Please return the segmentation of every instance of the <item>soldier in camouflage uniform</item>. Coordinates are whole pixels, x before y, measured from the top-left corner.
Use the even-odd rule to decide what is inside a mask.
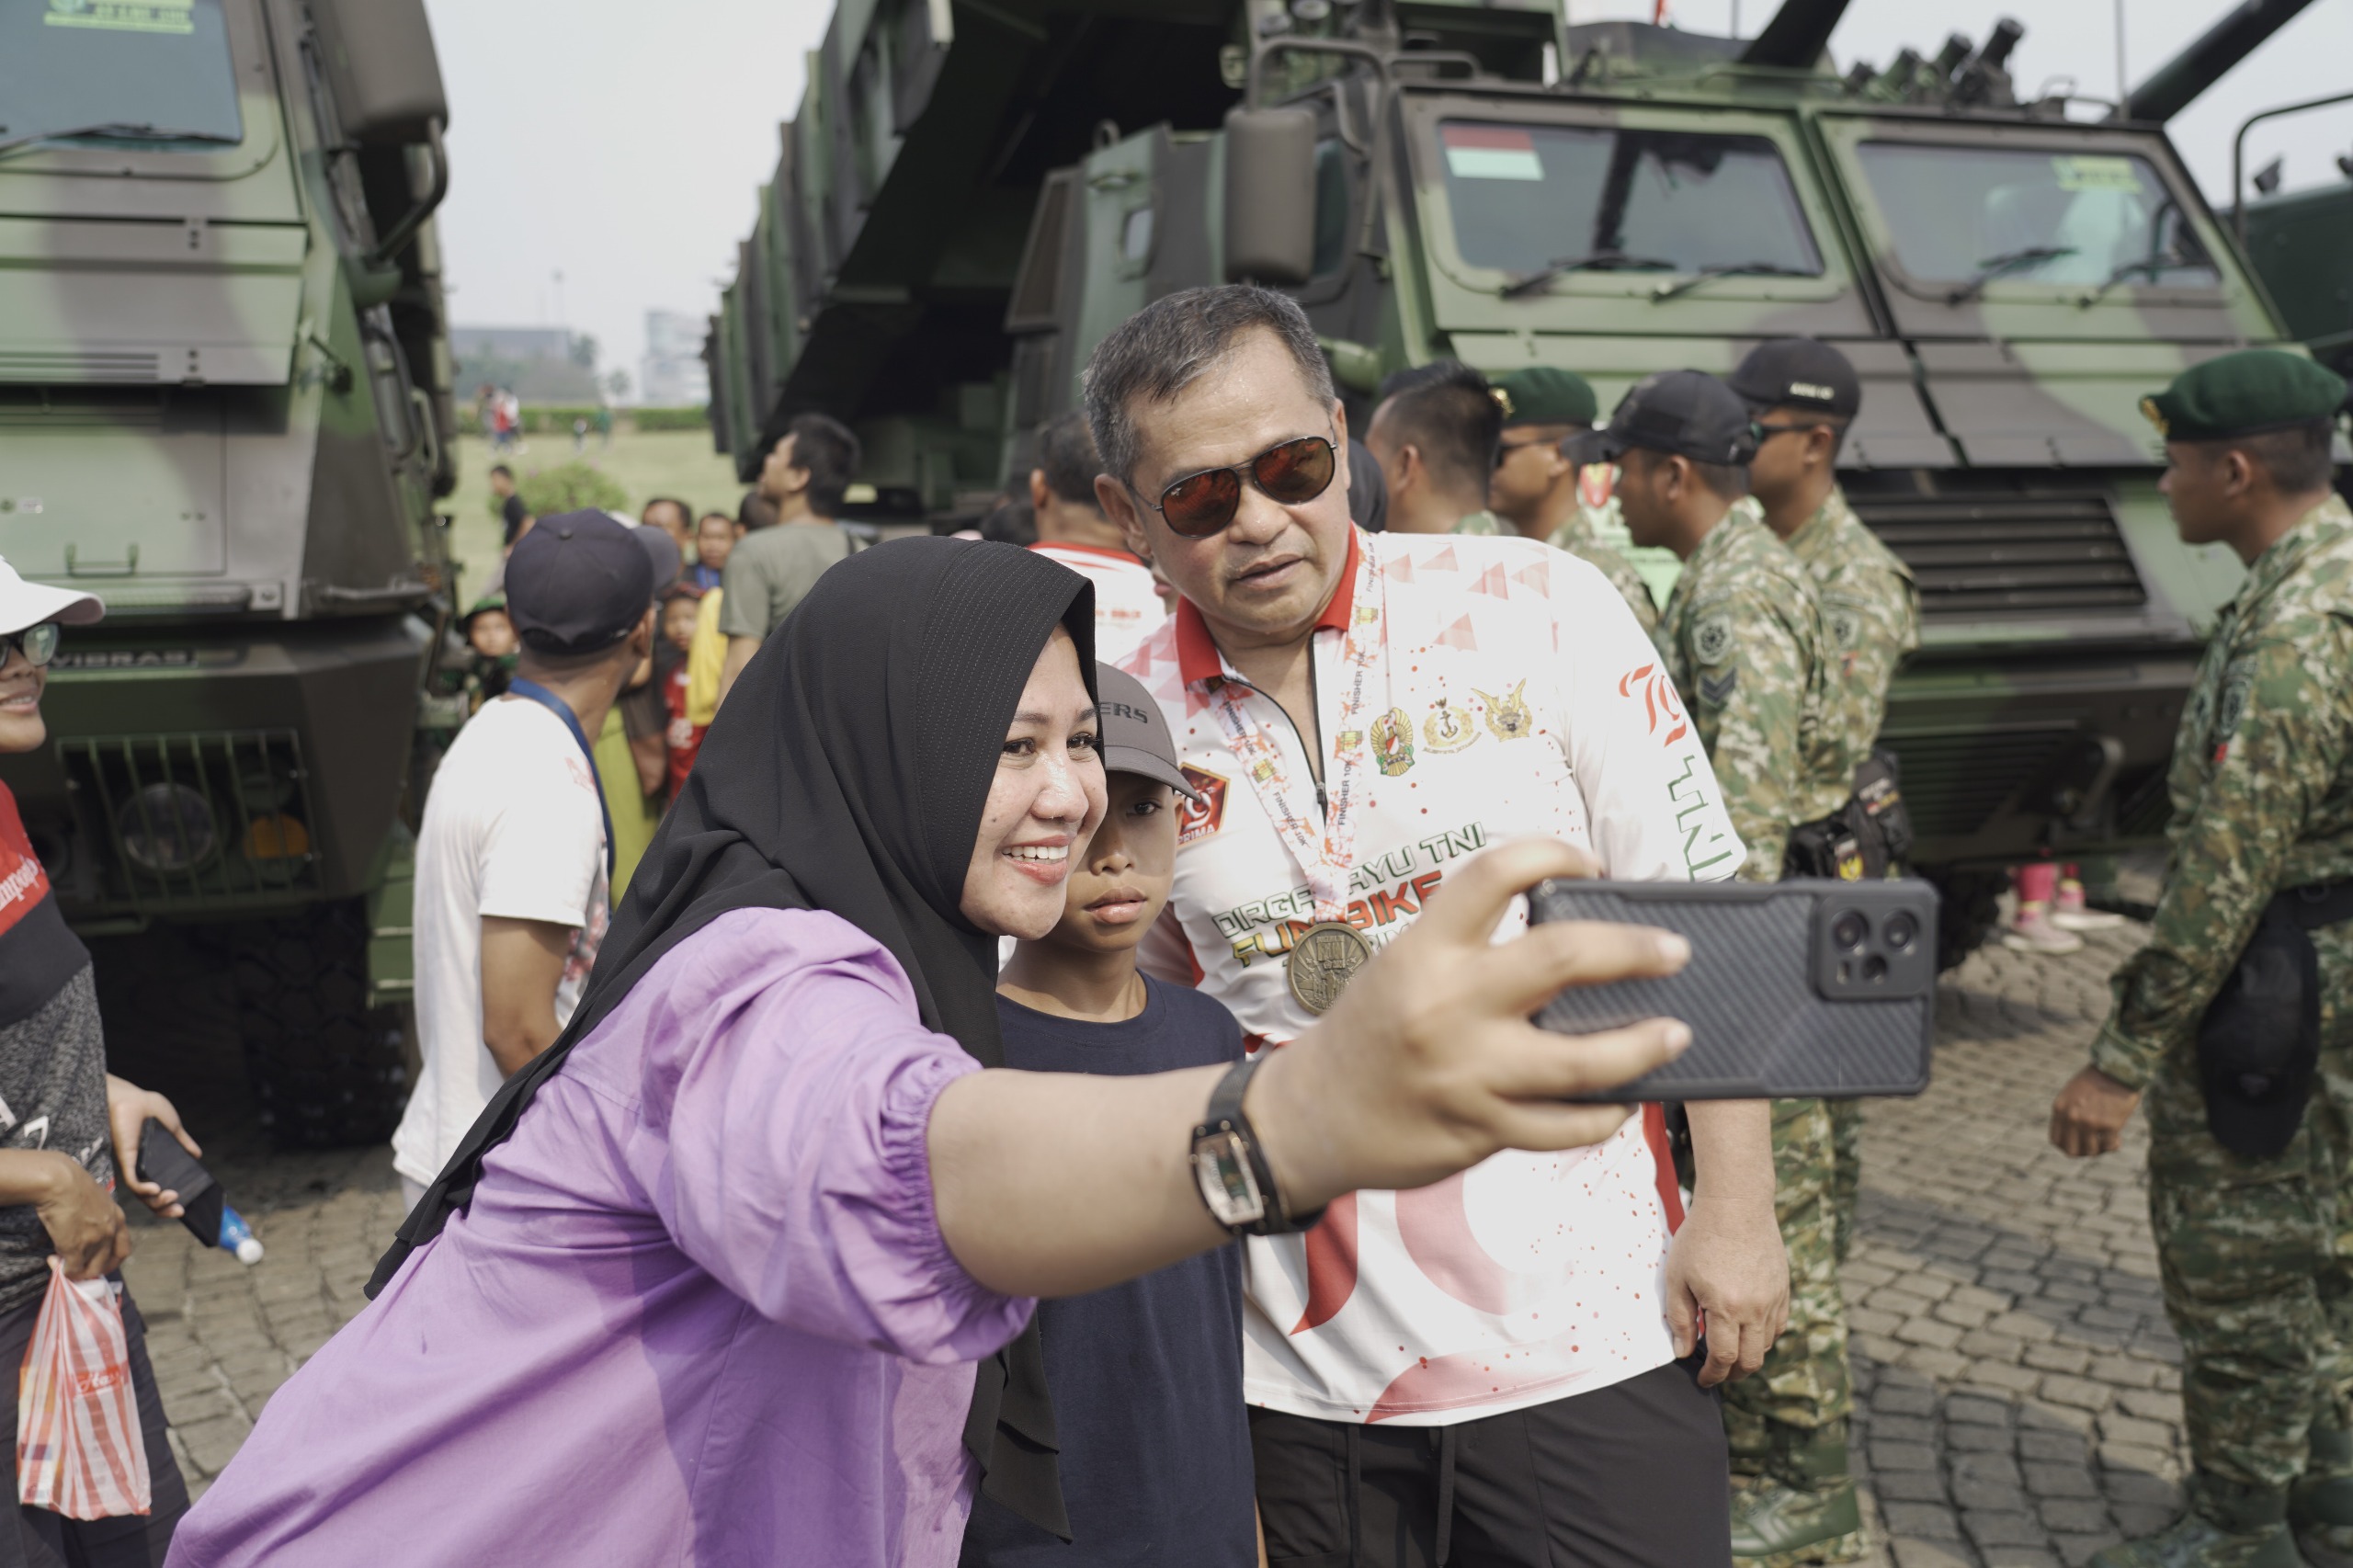
[[[1617,407],[1608,430],[1569,443],[1574,458],[1622,461],[1618,494],[1635,543],[1669,547],[1684,562],[1654,636],[1719,778],[1728,812],[1750,852],[1740,875],[1756,882],[1779,880],[1790,830],[1839,810],[1851,791],[1852,764],[1830,710],[1821,615],[1805,570],[1748,508],[1738,507],[1755,440],[1747,409],[1727,387],[1699,371],[1675,371],[1645,379]],[[1845,1315],[1836,1271],[1831,1198],[1834,1137],[1822,1100],[1785,1100],[1772,1105],[1777,1211],[1790,1266],[1790,1320],[1756,1376],[1725,1389],[1733,1460],[1756,1475],[1733,1504],[1733,1555],[1771,1565],[1849,1561],[1866,1547],[1846,1451],[1850,1397]]]
[[[1597,418],[1597,402],[1589,384],[1574,373],[1549,367],[1533,367],[1511,372],[1494,383],[1504,414],[1501,443],[1488,489],[1489,510],[1465,520],[1454,530],[1462,533],[1500,533],[1506,528],[1524,537],[1540,539],[1597,567],[1617,589],[1647,632],[1657,626],[1657,608],[1642,575],[1623,555],[1603,540],[1580,489],[1581,468],[1562,454],[1562,442],[1590,431]]]
[[[2237,597],[2222,610],[2181,718],[2168,781],[2173,812],[2167,873],[2146,945],[2114,976],[2114,1008],[2052,1109],[2052,1142],[2073,1156],[2111,1152],[2143,1094],[2150,1110],[2150,1204],[2169,1317],[2184,1346],[2183,1402],[2193,1466],[2187,1515],[2164,1533],[2097,1554],[2103,1568],[2295,1568],[2299,1536],[2314,1562],[2340,1562],[2353,1548],[2353,1438],[2348,1438],[2346,1346],[2353,1341],[2353,1262],[2343,1250],[2353,1191],[2344,1179],[2353,1145],[2353,929],[2333,895],[2353,873],[2353,516],[2330,490],[2330,425],[2346,391],[2342,380],[2297,355],[2250,349],[2196,366],[2143,405],[2165,439],[2165,491],[2184,542],[2228,544],[2250,568]],[[2301,1030],[2222,1031],[2201,1045],[2200,1028],[2260,924],[2268,952],[2302,930],[2318,955],[2317,1078],[2308,1101],[2247,1075],[2246,1042],[2269,1051]]]
[[[1919,597],[1910,570],[1854,515],[1836,483],[1834,466],[1846,428],[1860,408],[1860,381],[1843,353],[1815,339],[1788,338],[1762,344],[1745,358],[1728,383],[1748,403],[1758,422],[1758,450],[1751,469],[1751,495],[1766,524],[1803,564],[1821,601],[1828,641],[1833,711],[1851,757],[1869,758],[1881,729],[1890,686],[1902,659],[1919,645]],[[1858,1100],[1828,1101],[1836,1156],[1833,1187],[1836,1258],[1843,1263],[1851,1249],[1859,1185],[1861,1113]]]

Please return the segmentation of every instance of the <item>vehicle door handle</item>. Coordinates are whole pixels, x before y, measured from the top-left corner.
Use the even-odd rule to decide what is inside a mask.
[[[69,542],[65,547],[64,561],[68,576],[80,577],[127,577],[136,574],[140,551],[138,543],[128,544],[126,558],[119,562],[85,562],[78,559],[76,546]]]

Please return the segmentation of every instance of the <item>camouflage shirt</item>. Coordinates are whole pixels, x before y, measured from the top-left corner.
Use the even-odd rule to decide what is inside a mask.
[[[1630,562],[1599,537],[1588,508],[1582,503],[1545,542],[1584,560],[1600,570],[1627,603],[1645,632],[1654,632],[1659,614],[1646,582]],[[1453,531],[1459,534],[1495,535],[1507,531],[1495,512],[1483,510],[1464,518]]]
[[[1779,879],[1789,829],[1836,812],[1851,793],[1851,770],[1829,711],[1821,613],[1805,570],[1753,513],[1735,509],[1715,527],[1687,561],[1654,635],[1713,766],[1735,831],[1749,848],[1741,877],[1757,882]]]
[[[1822,608],[1830,667],[1829,689],[1834,715],[1852,765],[1867,759],[1882,726],[1890,685],[1899,663],[1919,644],[1918,595],[1911,572],[1854,513],[1836,485],[1823,506],[1785,542],[1811,576]]]
[[[2221,612],[2184,709],[2167,780],[2172,806],[2167,870],[2148,941],[2113,977],[2114,1006],[2091,1049],[2092,1063],[2130,1088],[2146,1086],[2168,1051],[2186,1045],[2277,890],[2353,876],[2353,512],[2332,495],[2259,556],[2236,597]]]

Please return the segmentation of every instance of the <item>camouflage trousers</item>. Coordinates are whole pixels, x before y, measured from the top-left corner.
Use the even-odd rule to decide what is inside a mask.
[[[1836,1199],[1836,1141],[1829,1104],[1819,1100],[1772,1101],[1772,1138],[1777,1180],[1776,1206],[1790,1270],[1790,1325],[1770,1350],[1759,1373],[1723,1387],[1723,1405],[1734,1470],[1753,1474],[1769,1467],[1774,1446],[1846,1422],[1851,1412],[1846,1316],[1837,1270]]]
[[[2200,1471],[2243,1485],[2281,1487],[2304,1471],[2311,1426],[2346,1426],[2353,1382],[2353,969],[2342,961],[2353,948],[2353,932],[2339,926],[2313,934],[2323,958],[2323,1048],[2318,1078],[2302,1125],[2283,1153],[2269,1160],[2245,1160],[2223,1149],[2211,1137],[2192,1051],[2186,1046],[2169,1057],[2148,1089],[2150,1206],[2168,1317],[2184,1347],[2183,1403],[2193,1462]]]
[[[1842,1265],[1849,1256],[1855,1232],[1859,1187],[1862,1116],[1861,1101],[1853,1099],[1835,1099],[1824,1102],[1832,1125],[1834,1158],[1832,1194],[1836,1260]]]

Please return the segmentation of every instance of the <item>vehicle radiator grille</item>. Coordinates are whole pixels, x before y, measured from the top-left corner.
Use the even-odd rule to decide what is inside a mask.
[[[2089,611],[2129,611],[2145,605],[2148,597],[2108,500],[2100,495],[1993,498],[1893,496],[1850,496],[1858,515],[1913,571],[1919,585],[1924,620]]]
[[[1922,837],[1969,836],[1986,824],[2019,790],[2033,780],[2072,733],[2064,730],[1995,730],[1988,732],[1885,735],[1881,743],[1894,749],[1900,759],[1902,790],[1915,833]]]

